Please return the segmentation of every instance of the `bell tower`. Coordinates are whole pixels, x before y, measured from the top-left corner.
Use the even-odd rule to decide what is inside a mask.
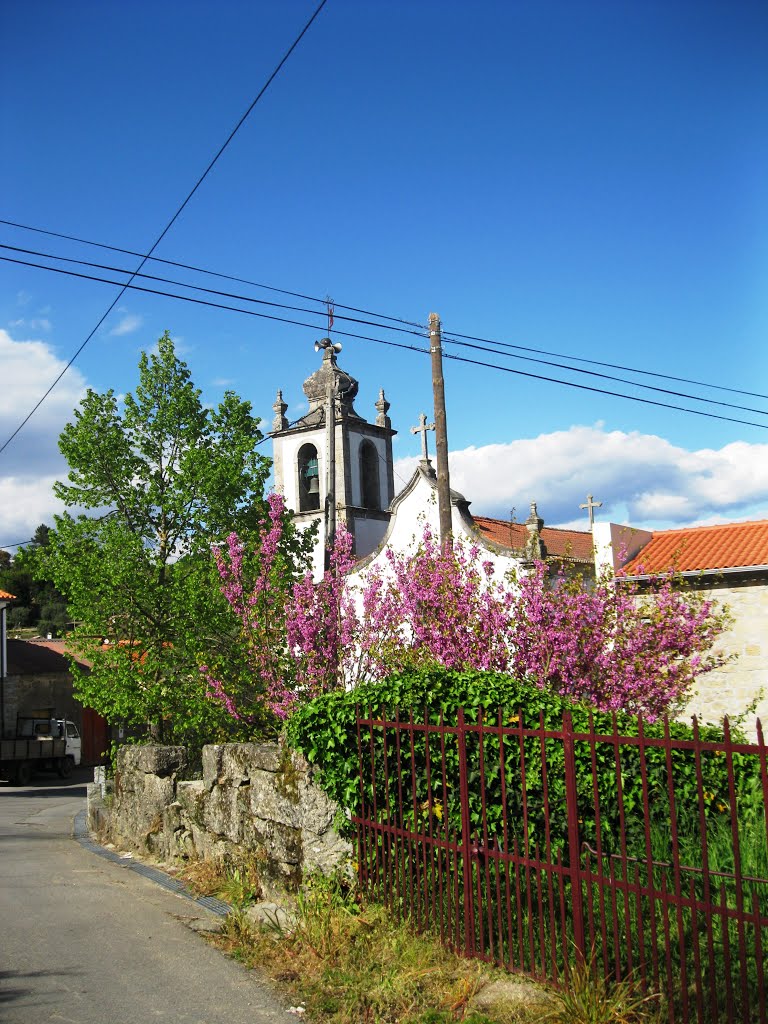
[[[394,434],[388,412],[390,406],[381,389],[375,405],[377,412],[375,422],[368,422],[356,412],[353,404],[358,392],[358,382],[339,366],[336,358],[341,346],[324,337],[314,347],[322,356],[321,366],[304,381],[303,389],[309,403],[309,412],[291,424],[285,416],[287,406],[279,390],[273,407],[274,417],[271,431],[276,489],[284,495],[287,507],[293,511],[299,529],[319,521],[319,532],[314,569],[316,577],[322,574],[327,536],[342,522],[353,537],[356,557],[363,557],[375,549],[384,537],[389,520],[388,507],[394,496],[392,441]]]

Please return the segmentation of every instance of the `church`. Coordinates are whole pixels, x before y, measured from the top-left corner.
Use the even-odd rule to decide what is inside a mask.
[[[275,487],[282,493],[300,528],[318,523],[318,538],[314,553],[313,570],[316,579],[323,574],[326,543],[341,522],[352,535],[358,571],[362,572],[382,559],[388,546],[403,552],[412,549],[427,522],[438,533],[437,478],[428,453],[427,431],[434,428],[422,413],[419,425],[410,429],[421,438],[421,459],[408,484],[395,496],[392,439],[395,434],[389,414],[390,405],[381,389],[375,405],[376,417],[369,421],[355,410],[354,402],[358,393],[358,381],[338,365],[337,355],[340,348],[325,337],[314,346],[322,355],[320,367],[304,381],[303,389],[309,404],[308,413],[291,423],[286,417],[287,406],[278,390],[272,428]],[[591,532],[546,528],[533,501],[525,524],[471,515],[467,498],[451,490],[451,518],[454,538],[478,545],[500,575],[540,558],[575,563],[590,575],[595,567]]]
[[[451,490],[451,519],[454,538],[480,547],[483,559],[493,563],[498,577],[543,558],[555,567],[567,562],[588,579],[607,565],[643,585],[649,571],[662,574],[673,567],[697,590],[730,607],[734,621],[718,643],[734,660],[699,681],[699,691],[686,710],[712,722],[726,714],[736,716],[752,703],[764,720],[768,719],[768,644],[765,640],[768,611],[768,521],[650,532],[606,522],[593,522],[591,496],[588,501],[591,529],[582,531],[546,527],[534,500],[524,524],[471,514],[469,499]],[[326,337],[315,344],[322,365],[304,381],[303,389],[309,404],[308,413],[291,423],[286,419],[287,406],[278,390],[272,427],[275,486],[283,494],[300,527],[319,524],[312,570],[318,580],[324,571],[326,543],[341,522],[353,536],[357,573],[384,564],[388,547],[405,553],[415,547],[426,523],[438,534],[437,480],[428,451],[427,435],[431,427],[423,413],[410,432],[420,436],[421,459],[409,482],[395,495],[390,405],[381,389],[370,421],[355,410],[359,382],[337,364],[338,346]]]

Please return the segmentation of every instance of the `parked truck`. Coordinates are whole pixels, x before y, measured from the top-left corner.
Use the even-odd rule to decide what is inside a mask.
[[[0,778],[7,778],[16,785],[27,785],[35,771],[56,771],[62,779],[71,776],[74,766],[81,763],[81,738],[76,725],[69,720],[53,717],[21,717],[17,719],[16,737],[10,738],[0,738]]]

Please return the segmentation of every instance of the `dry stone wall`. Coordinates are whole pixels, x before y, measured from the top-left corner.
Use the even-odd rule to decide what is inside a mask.
[[[308,763],[299,755],[277,744],[242,743],[206,746],[203,750],[203,779],[184,780],[188,757],[183,747],[136,746],[122,748],[118,753],[115,777],[109,793],[103,779],[89,787],[89,825],[123,849],[151,855],[163,861],[212,860],[233,864],[256,860],[265,897],[297,889],[306,873],[317,871],[328,873],[348,862],[352,847],[333,828],[337,808],[313,781]]]

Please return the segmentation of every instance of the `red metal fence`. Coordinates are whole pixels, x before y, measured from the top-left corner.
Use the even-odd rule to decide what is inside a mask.
[[[454,724],[426,711],[419,719],[366,715],[358,708],[357,723],[360,769],[360,803],[352,817],[357,830],[359,872],[362,883],[419,929],[430,929],[455,950],[561,986],[577,957],[589,959],[609,978],[632,979],[644,992],[657,993],[669,1021],[767,1021],[764,949],[768,950],[768,753],[759,721],[757,744],[742,743],[732,737],[727,721],[720,732],[694,723],[693,733],[673,723],[637,724],[635,729],[596,731],[592,716],[584,716],[578,732],[569,713],[558,730],[501,712],[491,719],[461,709]]]

